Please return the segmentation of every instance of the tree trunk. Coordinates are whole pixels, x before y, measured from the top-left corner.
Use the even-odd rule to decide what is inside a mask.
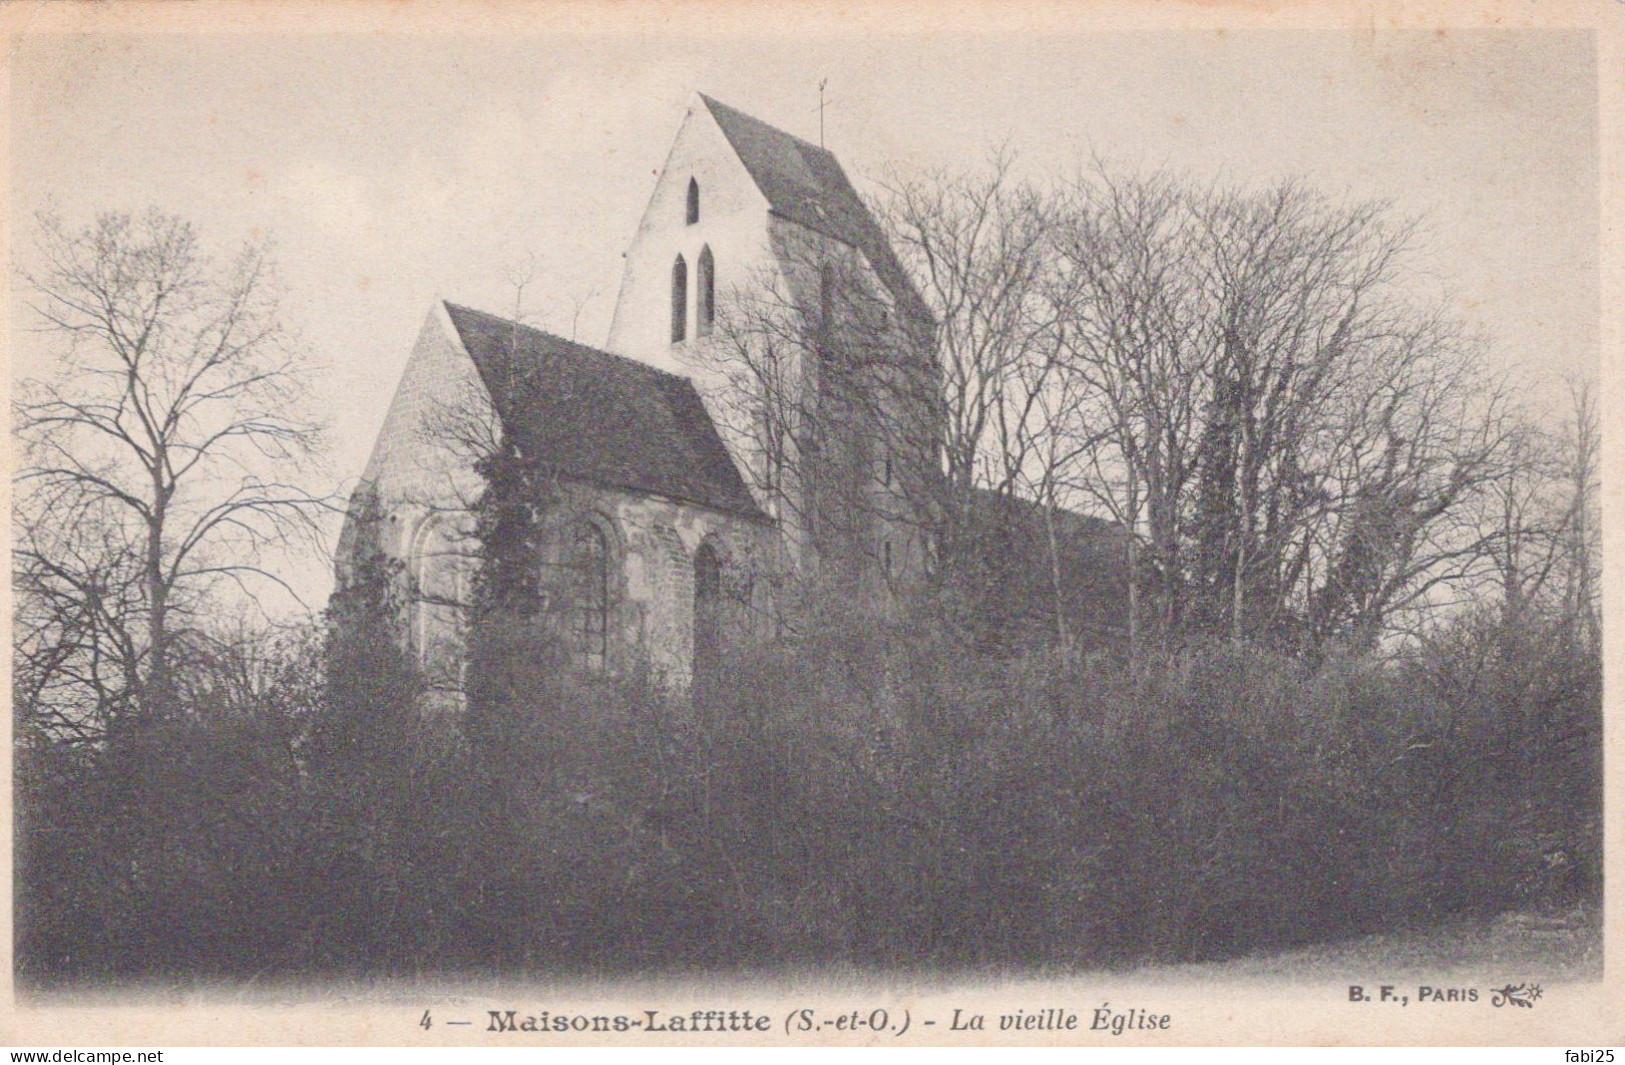
[[[170,714],[172,689],[170,673],[167,620],[169,586],[163,575],[164,520],[166,516],[169,491],[155,475],[155,500],[152,515],[148,522],[143,573],[148,599],[148,667],[140,701],[139,716],[146,725]]]

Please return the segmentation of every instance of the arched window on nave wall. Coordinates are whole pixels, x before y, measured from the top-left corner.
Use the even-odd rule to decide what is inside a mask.
[[[453,524],[445,516],[435,515],[427,519],[417,532],[409,570],[414,578],[413,645],[420,665],[432,685],[443,684],[460,674],[463,648],[463,611],[467,589],[465,562]]]
[[[722,567],[721,557],[711,543],[702,543],[696,552],[694,562],[693,674],[696,687],[703,687],[715,677],[721,658],[721,635],[723,606]]]
[[[585,670],[600,671],[605,667],[607,656],[610,596],[608,543],[603,531],[589,520],[576,524],[566,548],[570,586],[568,627],[577,664]]]

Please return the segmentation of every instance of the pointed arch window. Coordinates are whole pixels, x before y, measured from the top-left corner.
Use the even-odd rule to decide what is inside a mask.
[[[686,224],[691,225],[695,224],[699,221],[700,211],[700,195],[697,180],[691,177],[687,190],[686,205]]]
[[[412,637],[419,664],[435,683],[443,681],[461,665],[462,609],[466,589],[453,529],[446,519],[438,515],[429,518],[418,531],[410,565],[417,589]]]
[[[686,262],[679,253],[672,268],[671,292],[671,343],[680,343],[686,339],[686,323],[688,276]]]
[[[701,337],[710,336],[715,320],[715,267],[712,253],[708,245],[703,247],[697,263],[696,324],[696,334]]]
[[[702,543],[694,555],[693,671],[695,683],[703,687],[714,675],[721,655],[722,565],[720,555],[710,543]]]
[[[819,269],[819,319],[817,324],[819,340],[819,346],[827,352],[834,338],[835,318],[836,280],[833,267],[825,262]]]
[[[603,531],[591,522],[582,522],[575,529],[569,548],[569,563],[574,585],[571,598],[571,632],[579,667],[590,671],[602,671],[606,662],[609,600],[608,547]]]

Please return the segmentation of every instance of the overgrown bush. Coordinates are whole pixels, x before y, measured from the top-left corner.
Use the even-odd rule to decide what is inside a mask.
[[[1315,665],[1229,642],[1193,643],[1128,661],[1112,653],[991,658],[953,630],[905,616],[886,622],[831,611],[779,644],[731,653],[695,700],[635,680],[572,678],[544,631],[512,626],[477,635],[467,714],[426,713],[421,684],[396,639],[366,620],[388,605],[340,599],[326,640],[288,641],[273,677],[246,699],[199,686],[201,703],[146,739],[139,772],[107,753],[32,740],[18,755],[18,970],[27,981],[114,973],[411,972],[493,967],[525,972],[835,962],[882,966],[1090,966],[1218,957],[1469,913],[1597,900],[1601,884],[1600,675],[1596,653],[1552,626],[1467,617],[1393,661],[1336,656]]]

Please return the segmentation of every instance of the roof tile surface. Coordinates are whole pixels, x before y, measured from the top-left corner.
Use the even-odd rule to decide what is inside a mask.
[[[444,306],[508,429],[526,453],[542,457],[560,476],[621,489],[652,493],[750,517],[762,517],[692,383],[688,379],[489,314],[449,303]]]

